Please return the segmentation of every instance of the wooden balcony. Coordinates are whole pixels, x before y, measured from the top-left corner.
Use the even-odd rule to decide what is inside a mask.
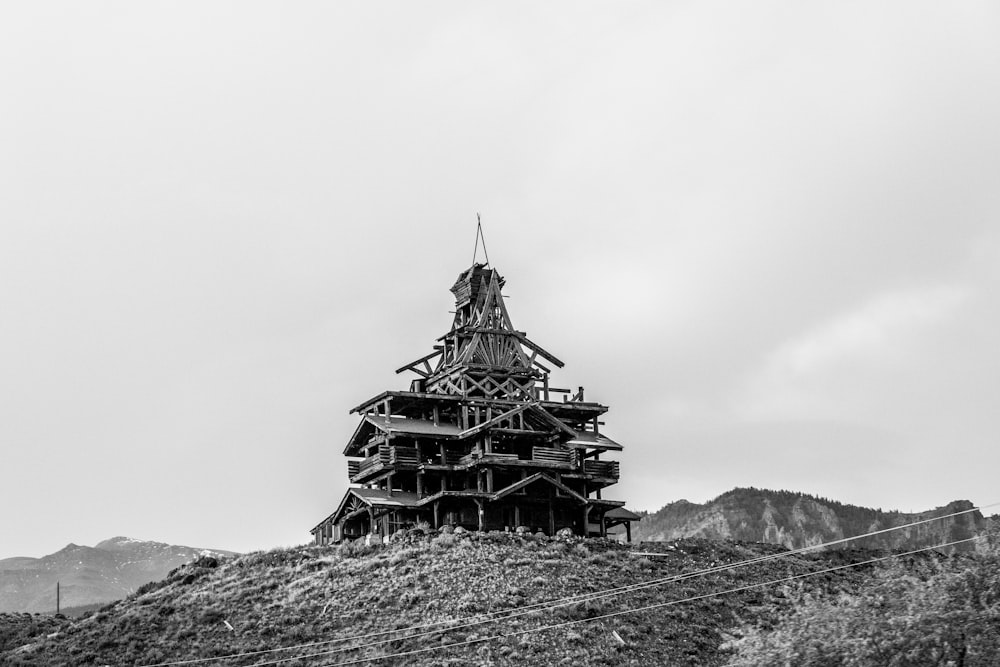
[[[559,466],[573,466],[576,462],[576,451],[556,448],[544,447],[532,447],[532,461],[542,463],[555,464]]]
[[[389,450],[389,463],[396,465],[417,465],[419,461],[417,449],[414,447],[392,446],[386,446],[382,445],[379,452],[384,447]]]
[[[578,467],[579,463],[577,451],[546,447],[532,447],[530,458],[519,458],[517,454],[496,452],[485,453],[476,449],[458,459],[456,463],[460,466],[469,466],[478,463],[519,465],[535,468],[556,468],[568,470]]]
[[[620,463],[617,461],[584,461],[584,473],[595,476],[600,477],[618,479],[620,475]]]
[[[492,452],[490,453],[484,453],[481,458],[485,461],[500,462],[513,462],[515,463],[519,460],[517,454],[511,453],[506,453]]]
[[[375,454],[359,461],[348,461],[348,469],[350,480],[355,482],[385,468],[406,465],[416,466],[419,462],[417,451],[415,447],[393,446],[383,444],[379,446],[378,450]]]

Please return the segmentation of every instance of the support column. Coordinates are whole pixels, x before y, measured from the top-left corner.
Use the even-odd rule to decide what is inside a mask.
[[[549,536],[555,536],[555,523],[554,510],[552,498],[550,493],[548,504],[549,531]]]
[[[433,527],[438,530],[441,526],[440,515],[440,501],[433,501]]]
[[[515,529],[521,525],[520,506],[515,503],[514,510],[514,517]]]
[[[478,499],[474,499],[476,504],[478,512],[478,529],[480,532],[484,530],[484,509],[482,500]]]
[[[627,543],[631,543],[632,542],[631,537],[631,521],[626,521],[625,524],[626,531]]]
[[[589,505],[585,505],[583,508],[582,517],[583,521],[582,532],[583,537],[589,537]]]

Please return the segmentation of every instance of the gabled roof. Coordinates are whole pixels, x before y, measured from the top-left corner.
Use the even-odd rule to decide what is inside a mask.
[[[571,437],[577,436],[576,432],[560,420],[550,414],[536,402],[520,405],[487,421],[459,433],[459,439],[470,437],[495,426],[500,422],[522,413],[533,418],[536,424],[553,428]]]
[[[545,473],[535,473],[494,493],[491,500],[498,500],[517,491],[537,482],[544,482],[550,484],[564,493],[582,503],[588,503],[587,499],[582,496],[578,493]]]
[[[610,510],[605,513],[605,518],[620,521],[636,521],[641,520],[642,517],[622,507],[619,507],[614,509]]]
[[[329,515],[312,529],[314,531],[329,520],[337,520],[348,506],[350,500],[354,498],[363,505],[371,507],[387,508],[414,507],[418,506],[418,497],[416,493],[395,491],[390,495],[388,491],[380,489],[362,488],[349,488],[335,511]]]
[[[376,430],[386,433],[410,435],[416,437],[428,437],[446,439],[452,439],[460,435],[460,429],[455,425],[443,422],[436,424],[430,420],[418,419],[396,416],[385,417],[372,415],[365,415],[346,446],[344,451],[344,455],[350,455],[351,451],[366,444]]]
[[[352,450],[365,444],[375,432],[375,428],[369,421],[362,420],[352,435],[344,449],[343,454],[349,456]]]
[[[360,488],[352,488],[347,491],[358,497],[367,504],[372,506],[389,507],[416,507],[419,499],[416,493],[409,492],[393,491],[391,494],[387,491],[382,489]]]

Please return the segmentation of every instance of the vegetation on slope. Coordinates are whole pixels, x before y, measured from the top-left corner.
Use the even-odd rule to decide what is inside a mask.
[[[775,547],[694,540],[660,546],[664,557],[637,557],[618,543],[496,534],[434,535],[432,530],[384,547],[308,547],[251,554],[219,562],[208,557],[174,571],[165,581],[145,587],[124,601],[66,626],[57,637],[48,637],[0,657],[11,665],[144,664],[262,650],[456,619],[472,620],[571,595],[595,592],[781,551]],[[581,621],[608,613],[712,592],[759,580],[819,569],[827,558],[795,557],[628,594],[527,614],[500,622],[453,629],[442,627],[427,636],[371,645],[377,638],[360,643],[362,650],[324,655],[302,664],[330,664],[353,658],[430,648],[434,650],[385,663],[421,665],[468,664],[512,665],[533,664],[720,664],[725,630],[747,621],[757,608],[767,608],[781,590],[755,590],[540,632],[536,632],[448,649],[446,645],[568,621]],[[851,571],[818,579],[814,585],[840,590],[862,575]],[[343,647],[329,644],[298,653],[318,653]],[[625,641],[623,646],[612,634],[613,630]],[[219,664],[250,664],[246,660]]]
[[[304,547],[250,554],[229,559],[204,558],[173,571],[168,578],[79,621],[64,621],[58,636],[22,637],[23,646],[0,653],[0,663],[14,665],[143,665],[322,642],[457,619],[473,622],[519,611],[538,603],[655,580],[766,555],[783,554],[779,546],[693,539],[639,547],[657,550],[662,556],[647,557],[626,546],[606,541],[472,533],[460,535],[417,530],[389,546]],[[739,636],[750,637],[756,628],[781,628],[789,600],[812,597],[856,595],[875,569],[872,565],[809,576],[794,582],[714,596],[719,592],[870,559],[873,553],[859,550],[781,556],[764,562],[606,598],[529,611],[518,616],[476,625],[432,627],[421,637],[409,632],[207,663],[211,665],[247,665],[294,656],[318,654],[295,665],[330,665],[415,651],[373,664],[400,665],[722,665],[737,655]],[[599,617],[651,605],[662,607],[605,618]],[[569,625],[539,632],[533,630],[561,622]],[[930,556],[950,563],[960,557]]]
[[[37,642],[47,635],[59,631],[66,625],[65,618],[25,613],[0,613],[0,658],[6,652],[14,650],[22,646]]]
[[[994,529],[978,543],[977,557],[913,563],[898,561],[875,572],[870,582],[852,594],[822,595],[799,594],[784,609],[774,627],[748,627],[743,637],[729,645],[738,652],[730,663],[736,667],[754,667],[758,665],[871,665],[888,666],[961,665],[965,667],[997,665],[1000,649],[1000,539]]]

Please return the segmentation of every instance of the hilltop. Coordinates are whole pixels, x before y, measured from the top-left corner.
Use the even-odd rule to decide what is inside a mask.
[[[636,549],[608,540],[565,539],[495,533],[440,534],[432,530],[413,529],[407,537],[387,546],[364,546],[362,541],[336,546],[285,549],[220,559],[203,557],[170,573],[168,577],[77,621],[64,620],[57,633],[46,627],[47,636],[20,628],[18,647],[0,651],[0,663],[15,665],[145,664],[307,644],[454,619],[474,620],[573,595],[592,593],[767,555],[782,554],[781,546],[693,539],[641,546],[664,554],[656,557],[636,555]],[[601,620],[585,620],[640,606],[689,598],[871,558],[871,551],[849,550],[792,556],[631,593],[530,613],[493,623],[453,628],[435,627],[425,636],[378,644],[379,638],[360,640],[363,651],[330,653],[307,664],[333,664],[356,658],[432,648],[426,652],[379,664],[436,665],[606,665],[721,664],[727,657],[722,645],[743,625],[775,621],[790,587],[769,586]],[[852,591],[862,584],[874,568],[870,565],[803,579],[807,591]],[[537,628],[565,621],[581,621],[568,627],[450,648],[448,644]],[[267,654],[269,659],[336,650],[344,644],[328,644],[290,653]],[[225,661],[211,664],[248,664],[244,661]]]
[[[204,555],[221,557],[233,554],[227,551],[202,549],[115,536],[92,547],[70,544],[57,552],[38,558],[20,557],[0,559],[0,612],[54,612],[56,607],[55,596],[56,581],[60,582],[62,608],[85,607],[122,598],[148,582],[162,579],[170,570]]]
[[[654,513],[645,514],[633,529],[636,540],[659,541],[690,537],[698,537],[772,543],[794,549],[859,535],[974,508],[969,500],[958,500],[926,512],[906,513],[855,506],[802,493],[751,488],[735,488],[701,505],[682,500],[671,503]],[[967,538],[985,529],[988,521],[977,511],[901,531],[895,531],[857,541],[853,545],[876,549],[912,549]]]

